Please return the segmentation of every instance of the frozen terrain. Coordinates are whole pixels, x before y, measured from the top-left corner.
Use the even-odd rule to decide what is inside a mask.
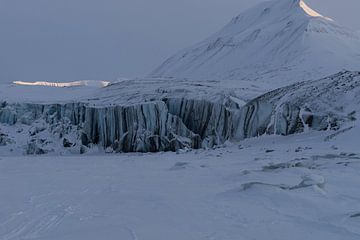
[[[0,102],[0,130],[2,145],[0,151],[6,155],[23,154],[75,154],[95,151],[106,152],[145,152],[176,151],[180,149],[189,149],[210,148],[223,144],[227,141],[235,141],[267,134],[287,135],[310,130],[321,130],[342,129],[344,125],[356,119],[354,116],[359,112],[360,80],[360,72],[345,71],[323,79],[298,83],[272,91],[251,100],[246,99],[242,93],[247,90],[242,89],[214,86],[217,82],[203,82],[179,81],[175,85],[168,79],[129,80],[112,84],[104,88],[81,91],[82,87],[63,88],[39,87],[48,93],[52,93],[50,97],[35,94],[34,97],[23,95],[26,100],[20,101],[15,98],[17,89],[30,93],[33,86],[11,86],[5,89]],[[65,94],[60,96],[61,92],[67,93],[78,92],[75,97]],[[53,97],[60,94],[59,100]]]
[[[172,57],[153,73],[151,77],[114,82],[100,81],[81,81],[66,83],[38,82],[31,83],[23,81],[0,85],[0,240],[61,240],[119,239],[124,240],[158,239],[185,240],[301,240],[305,239],[348,240],[360,240],[360,192],[358,188],[360,165],[360,41],[358,35],[311,9],[301,0],[278,0],[262,4],[235,18],[225,28],[206,40]]]
[[[60,83],[38,82],[34,83],[20,82],[0,87],[0,131],[5,147],[5,152],[10,154],[83,153],[95,150],[110,152],[143,152],[176,151],[180,149],[210,148],[231,141],[267,134],[279,134],[286,135],[305,131],[309,129],[316,130],[340,129],[344,123],[351,121],[358,110],[359,84],[359,72],[345,71],[323,78],[345,67],[358,70],[360,59],[360,42],[358,34],[338,25],[332,19],[323,16],[310,8],[301,0],[276,0],[261,4],[236,17],[229,25],[208,39],[170,59],[152,74],[161,76],[142,79],[124,80],[116,83],[87,81]]]
[[[265,83],[273,88],[284,86],[300,81],[316,79],[344,70],[342,69],[357,70],[360,66],[360,38],[358,33],[339,25],[331,19],[323,16],[312,9],[302,0],[274,0],[260,4],[236,17],[222,29],[205,40],[195,45],[181,51],[168,59],[151,74],[153,76],[185,78],[201,80],[220,80],[226,82],[231,81],[234,86],[241,86],[242,81],[251,81],[256,85],[264,86]]]
[[[359,123],[350,126],[353,131],[313,132],[284,137],[270,136],[252,139],[213,150],[196,150],[185,153],[130,154],[88,155],[84,157],[0,157],[0,240],[37,239],[87,239],[117,239],[128,240],[141,239],[154,240],[170,238],[176,240],[193,239],[244,240],[261,239],[274,240],[303,239],[356,240],[360,238],[360,195],[358,188],[360,165],[360,154],[358,142]]]

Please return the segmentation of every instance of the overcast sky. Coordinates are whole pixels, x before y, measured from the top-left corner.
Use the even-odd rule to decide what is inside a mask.
[[[84,79],[107,79],[112,80],[122,77],[131,77],[144,75],[160,64],[165,59],[180,49],[188,46],[206,37],[219,29],[233,17],[262,0],[0,0],[0,82],[17,80],[30,81],[40,80],[55,81],[68,81]],[[342,24],[355,29],[360,29],[360,0],[306,0],[308,4],[324,15],[329,16]]]

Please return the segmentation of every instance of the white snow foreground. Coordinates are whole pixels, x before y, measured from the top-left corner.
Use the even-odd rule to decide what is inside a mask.
[[[84,153],[93,151],[120,152],[145,152],[176,151],[182,149],[210,148],[221,145],[228,141],[237,141],[266,134],[288,135],[310,130],[338,130],[356,119],[360,104],[360,73],[347,71],[319,80],[302,82],[267,93],[246,103],[239,96],[236,88],[216,87],[210,82],[199,83],[183,80],[174,85],[172,80],[154,79],[123,81],[98,90],[89,95],[78,96],[73,100],[69,99],[57,102],[53,99],[40,101],[36,96],[34,101],[19,102],[9,96],[0,101],[0,142],[4,145],[0,149],[4,154],[41,154],[50,153],[57,154]]]
[[[125,240],[143,239],[152,240],[166,239],[179,240],[189,239],[200,240],[216,239],[227,240],[249,240],[253,239],[280,240],[326,239],[331,240],[358,240],[360,236],[360,194],[357,184],[360,180],[359,121],[351,131],[339,132],[312,132],[288,136],[269,136],[246,140],[238,144],[212,150],[196,150],[182,154],[164,153],[150,154],[90,155],[86,157],[0,157],[0,239],[5,240],[27,239],[78,240],[118,239]]]
[[[202,42],[183,50],[171,57],[150,74],[151,76],[164,77],[186,78],[200,80],[210,79],[218,80],[235,85],[241,86],[243,80],[252,81],[254,85],[268,85],[272,89],[288,85],[299,81],[312,80],[336,73],[345,69],[358,70],[360,66],[360,38],[358,33],[341,26],[332,20],[323,16],[312,9],[302,0],[275,0],[262,3],[236,17],[225,27]]]

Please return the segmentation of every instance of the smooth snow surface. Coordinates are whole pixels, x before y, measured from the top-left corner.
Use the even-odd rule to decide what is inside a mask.
[[[140,78],[142,79],[123,80],[111,83],[104,87],[99,88],[86,85],[67,87],[52,87],[51,85],[17,84],[0,84],[0,101],[6,101],[12,103],[39,103],[72,102],[80,101],[83,102],[90,102],[97,105],[111,105],[115,104],[122,105],[128,105],[145,102],[170,96],[180,98],[197,99],[199,100],[204,99],[217,102],[222,101],[225,95],[230,96],[242,106],[249,100],[266,92],[269,86],[257,86],[249,82],[243,82],[241,86],[235,88],[229,81],[229,85],[219,81],[205,81],[199,82],[186,79],[158,78]]]
[[[181,51],[168,59],[159,67],[151,73],[152,76],[184,78],[202,80],[233,80],[233,86],[242,86],[242,80],[251,81],[257,85],[270,84],[273,89],[303,80],[318,79],[327,75],[331,75],[344,69],[353,70],[360,68],[360,39],[358,34],[317,13],[300,0],[274,0],[268,2],[264,2],[234,18],[228,25],[202,42]]]
[[[213,150],[200,150],[175,154],[171,153],[106,155],[90,155],[79,157],[0,157],[0,240],[32,239],[75,240],[119,239],[124,240],[144,239],[201,240],[215,239],[222,240],[251,240],[255,239],[280,240],[326,239],[331,240],[356,240],[360,238],[360,195],[358,188],[360,165],[360,152],[358,146],[359,125],[351,131],[335,134],[328,132],[302,134],[285,137],[271,136],[248,140],[237,144]]]
[[[62,87],[54,87],[43,85],[28,85],[6,84],[0,84],[0,99],[6,101],[11,102],[22,103],[26,102],[27,103],[35,102],[40,103],[60,103],[72,101],[78,101],[89,95],[93,95],[100,89],[97,87],[82,86]]]

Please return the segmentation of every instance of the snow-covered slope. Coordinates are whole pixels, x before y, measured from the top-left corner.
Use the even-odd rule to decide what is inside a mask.
[[[346,71],[322,79],[297,83],[286,87],[275,90],[252,100],[241,109],[240,114],[239,123],[234,125],[238,126],[235,136],[240,139],[252,137],[265,134],[279,134],[286,135],[309,130],[337,130],[357,120],[356,116],[360,111],[360,72],[352,72]]]
[[[238,80],[233,82],[241,85],[241,80],[260,80],[271,84],[272,88],[286,85],[303,80],[317,79],[347,69],[357,70],[360,66],[360,39],[358,34],[340,26],[329,18],[325,17],[308,7],[303,0],[273,0],[259,5],[236,17],[222,29],[207,39],[176,54],[165,62],[151,74],[152,76],[171,77],[180,77],[200,80],[209,79]]]

